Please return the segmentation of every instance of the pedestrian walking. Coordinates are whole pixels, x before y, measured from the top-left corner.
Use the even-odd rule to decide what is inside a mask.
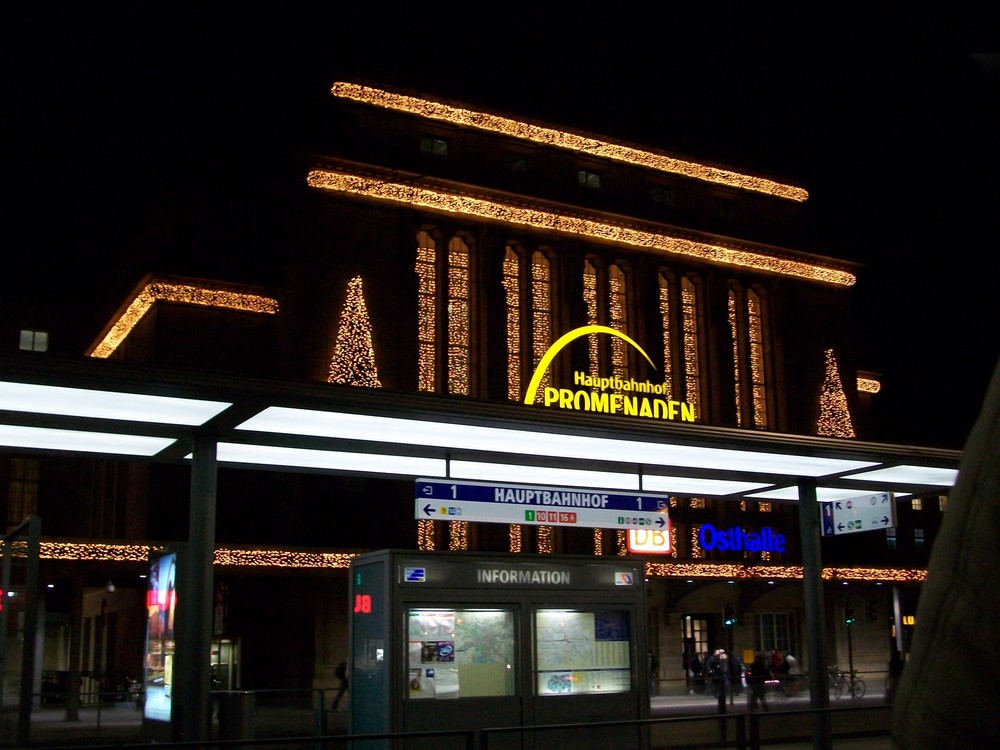
[[[768,661],[763,652],[756,652],[747,676],[749,691],[748,706],[750,711],[754,711],[759,707],[766,711],[768,707],[766,697],[766,682],[770,672]]]
[[[348,689],[347,662],[342,660],[338,665],[335,671],[335,675],[339,681],[338,690],[332,704],[332,710],[337,711],[340,703]]]

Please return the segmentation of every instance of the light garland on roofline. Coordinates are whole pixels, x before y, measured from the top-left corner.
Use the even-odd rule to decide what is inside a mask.
[[[570,215],[510,204],[403,183],[324,169],[313,169],[307,175],[307,184],[312,187],[437,211],[497,221],[542,230],[555,231],[596,240],[616,242],[650,250],[693,257],[703,261],[736,266],[844,286],[852,286],[856,280],[854,274],[834,268],[691,240]]]
[[[425,99],[398,94],[376,88],[345,82],[333,83],[331,92],[334,96],[388,109],[405,112],[427,118],[504,135],[544,145],[551,146],[708,182],[765,194],[798,202],[808,200],[808,193],[805,189],[759,177],[679,159],[666,155],[556,129],[539,126],[487,113],[475,111]]]
[[[103,340],[94,347],[89,356],[97,358],[109,358],[157,301],[175,302],[264,314],[276,314],[278,310],[277,300],[257,294],[236,292],[209,286],[152,281],[141,290],[113,325]]]
[[[357,552],[343,552],[221,547],[214,551],[214,564],[218,566],[314,569],[347,569]],[[686,562],[645,562],[645,575],[655,577],[769,579],[801,579],[804,575],[802,566],[747,565],[736,563]],[[149,553],[166,549],[162,544],[122,544],[91,542],[41,541],[39,557],[46,560],[121,563],[142,563],[148,561]],[[856,567],[827,567],[822,570],[821,577],[825,580],[923,582],[928,571],[919,569]],[[13,557],[26,556],[27,545],[14,543],[12,547]]]

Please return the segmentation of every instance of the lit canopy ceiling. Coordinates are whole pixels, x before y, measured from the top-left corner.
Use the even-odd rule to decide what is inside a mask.
[[[800,481],[815,482],[820,501],[884,491],[908,494],[944,493],[955,483],[960,455],[958,451],[867,443],[852,440],[783,435],[738,429],[560,412],[516,404],[489,404],[425,395],[410,395],[324,384],[301,384],[216,377],[143,368],[107,360],[63,360],[53,356],[23,353],[0,356],[0,447],[18,450],[129,457],[173,463],[190,458],[197,433],[217,439],[219,464],[261,469],[385,475],[403,478],[430,477],[660,492],[671,495],[797,501]]]

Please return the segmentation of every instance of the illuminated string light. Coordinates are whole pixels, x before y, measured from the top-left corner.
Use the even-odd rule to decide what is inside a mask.
[[[513,553],[518,553],[522,552],[523,542],[523,527],[519,524],[510,524],[508,532],[509,538],[509,551]]]
[[[685,380],[685,400],[694,407],[696,418],[701,414],[700,403],[701,386],[700,381],[698,313],[697,306],[698,299],[695,286],[689,277],[683,277],[681,281],[681,298]]]
[[[701,525],[692,525],[691,530],[691,550],[690,555],[692,559],[700,559],[705,557],[705,553],[700,543],[700,531]]]
[[[752,387],[752,396],[754,412],[754,426],[760,429],[766,428],[768,421],[766,393],[765,360],[764,326],[761,302],[757,293],[751,289],[747,295],[748,325],[750,352],[750,368]]]
[[[469,195],[451,193],[424,186],[393,181],[388,179],[334,171],[327,169],[314,169],[307,175],[307,184],[314,188],[344,193],[442,212],[491,220],[597,240],[621,243],[642,249],[696,258],[702,261],[758,270],[837,285],[852,286],[857,279],[850,272],[773,255],[706,243],[653,231],[512,203],[505,203]]]
[[[460,395],[470,395],[470,252],[469,247],[460,237],[453,237],[449,244],[448,255],[447,323],[448,327],[448,393]]]
[[[597,301],[597,279],[596,270],[591,262],[587,260],[584,265],[583,278],[583,296],[587,311],[588,325],[594,326],[598,324]],[[588,373],[593,380],[599,376],[599,356],[598,339],[596,335],[592,334],[588,336]]]
[[[449,524],[449,549],[452,551],[464,551],[469,549],[469,523],[465,521],[451,521]]]
[[[552,343],[551,265],[548,258],[539,250],[532,254],[531,267],[532,327],[532,354],[533,362],[532,369],[536,369]],[[551,385],[551,369],[546,369],[536,392],[536,401],[544,401],[541,397],[545,388]]]
[[[616,531],[617,551],[617,555],[623,557],[628,555],[627,534],[626,530],[618,529]]]
[[[554,552],[553,527],[545,525],[537,526],[537,543],[538,553],[545,554],[550,554]]]
[[[300,568],[307,569],[348,569],[357,552],[343,552],[221,547],[214,551],[214,564],[219,566]],[[41,559],[69,561],[120,563],[147,563],[150,553],[163,550],[164,546],[153,544],[121,544],[61,541],[41,541],[39,555]],[[786,579],[803,578],[802,566],[767,566],[732,563],[675,563],[647,562],[645,566],[647,576],[761,579],[781,578]],[[855,567],[827,567],[822,570],[821,577],[825,580],[904,582],[921,582],[927,579],[927,571],[922,569]],[[26,555],[26,544],[14,542],[11,551],[19,557]],[[552,527],[538,526],[539,530],[546,529],[551,532]]]
[[[507,246],[503,263],[503,285],[506,296],[507,352],[508,368],[508,398],[513,401],[520,401],[521,395],[520,360],[521,334],[520,285],[519,273],[520,269],[519,257],[512,247]]]
[[[604,552],[603,545],[603,530],[599,528],[595,528],[593,531],[593,538],[594,556],[603,556]]]
[[[881,384],[878,380],[871,378],[857,377],[857,388],[859,392],[874,394],[880,393],[881,388]]]
[[[417,255],[415,265],[415,271],[418,281],[418,385],[420,391],[434,391],[436,387],[436,274],[436,242],[426,231],[420,231],[417,236]]]
[[[820,399],[820,412],[817,424],[817,435],[850,438],[854,438],[855,434],[851,418],[833,350],[829,349],[825,352],[826,366],[826,372]]]
[[[362,279],[359,275],[350,281],[337,335],[334,354],[330,363],[328,382],[374,388],[381,388],[376,365],[372,337],[372,328],[363,295]]]
[[[417,545],[418,549],[422,551],[434,551],[436,548],[436,538],[434,522],[428,519],[420,519],[418,522],[417,536],[418,534]]]
[[[736,425],[741,428],[743,420],[742,416],[741,393],[739,340],[736,313],[736,302],[734,290],[730,289],[728,295],[728,304],[727,308],[728,320],[730,327],[733,353],[733,357],[735,392],[735,403]]]
[[[669,282],[661,272],[658,276],[659,284],[659,309],[662,321],[663,339],[663,383],[666,389],[664,396],[668,401],[673,399],[672,381],[673,361],[671,337],[672,331]]]
[[[125,310],[113,323],[105,337],[88,352],[88,356],[96,358],[109,358],[157,301],[198,305],[261,314],[275,314],[279,311],[277,301],[269,297],[246,292],[240,292],[208,285],[186,284],[155,280],[147,284],[128,305]]]
[[[628,319],[627,312],[628,306],[626,278],[624,272],[616,263],[608,268],[608,283],[609,323],[611,328],[626,334]],[[610,342],[612,351],[612,375],[624,381],[629,378],[628,365],[628,355],[626,342],[618,337],[612,337]]]
[[[491,114],[462,108],[431,100],[398,94],[379,89],[346,82],[333,83],[331,91],[334,96],[388,109],[410,113],[426,118],[500,134],[548,146],[552,146],[708,182],[766,194],[802,203],[808,199],[808,192],[801,188],[729,170],[678,159],[670,156],[578,134],[523,122]]]
[[[645,567],[645,575],[651,577],[753,579],[802,579],[804,574],[803,566],[751,565],[731,563],[678,563],[646,562]],[[838,568],[824,568],[821,572],[821,578],[826,581],[911,582],[924,582],[928,571],[917,569],[870,568]]]

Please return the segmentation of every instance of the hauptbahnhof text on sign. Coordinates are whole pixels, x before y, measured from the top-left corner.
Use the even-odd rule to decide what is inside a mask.
[[[419,479],[416,484],[415,513],[417,518],[435,520],[459,520],[483,522],[537,524],[617,529],[644,528],[663,530],[669,528],[667,513],[669,497],[642,493],[624,494],[588,489],[519,485],[506,485],[471,482],[452,482],[445,480]]]

